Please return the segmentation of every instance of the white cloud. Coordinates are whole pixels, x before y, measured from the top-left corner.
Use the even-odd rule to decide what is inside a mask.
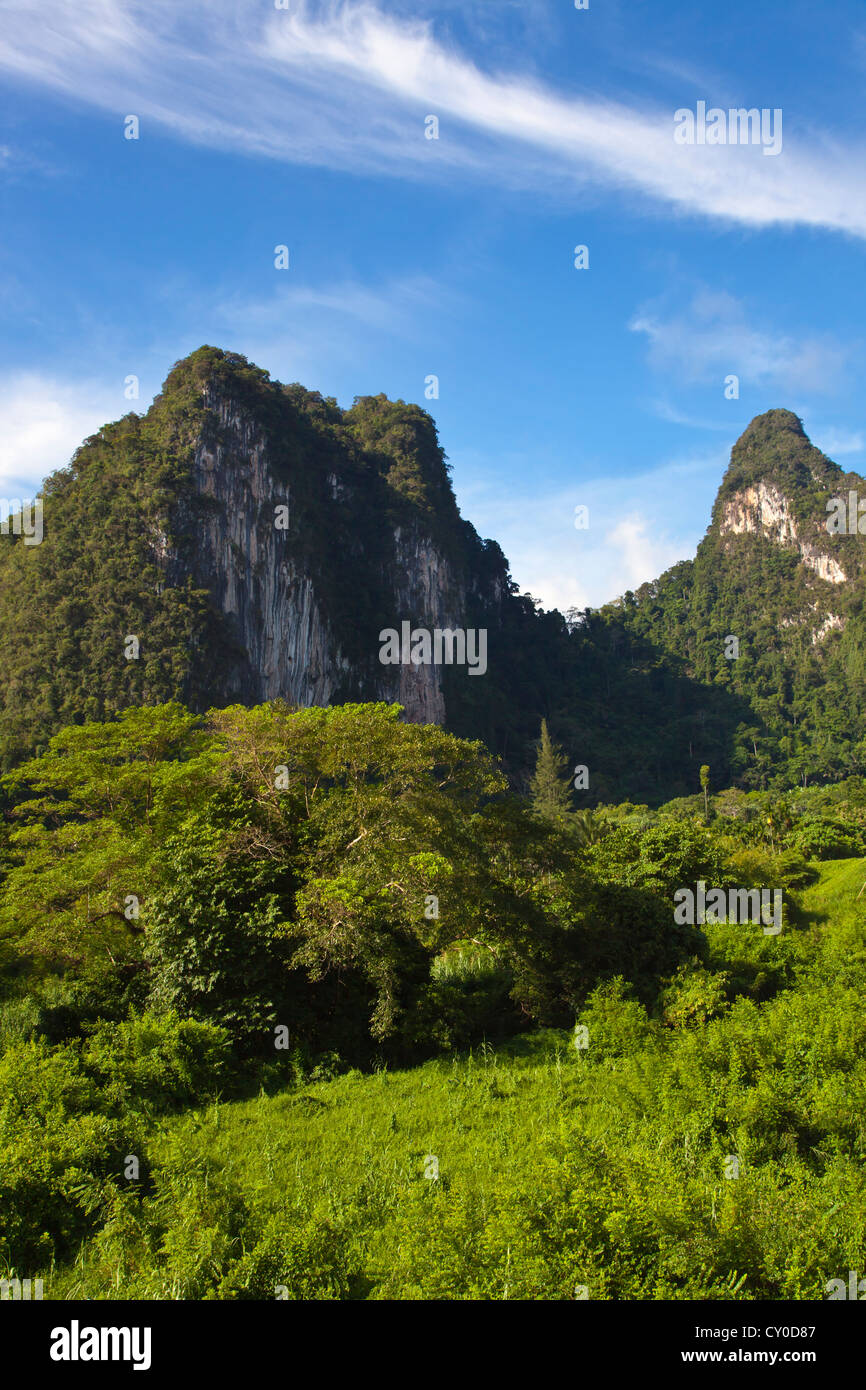
[[[4,423],[0,438],[0,495],[6,498],[35,496],[47,475],[68,463],[77,446],[106,422],[126,414],[134,404],[123,400],[122,390],[112,393],[99,383],[63,381],[28,372],[0,379],[0,416]]]
[[[457,497],[464,511],[482,536],[494,536],[508,558],[515,581],[550,608],[598,606],[658,576],[676,562],[692,556],[709,523],[712,504],[727,462],[727,452],[716,451],[670,463],[648,472],[626,476],[588,478],[567,489],[544,492],[513,483],[504,494],[495,474],[488,474],[479,461],[456,460]],[[589,508],[589,529],[574,529],[575,507],[582,504]]]
[[[351,365],[357,370],[373,339],[398,339],[404,342],[430,343],[436,318],[444,310],[453,312],[462,301],[457,293],[424,275],[397,278],[373,287],[349,280],[324,287],[280,284],[270,296],[254,298],[229,293],[211,306],[201,305],[198,321],[207,325],[204,333],[220,342],[227,341],[255,362],[266,362],[272,374],[284,380],[304,378],[320,383]]]
[[[619,594],[629,588],[633,589],[649,579],[655,578],[677,558],[683,558],[676,547],[668,538],[650,535],[651,521],[639,512],[630,514],[612,528],[606,536],[606,543],[618,556],[618,565],[621,576]]]
[[[747,386],[772,387],[784,392],[824,392],[838,389],[852,352],[829,335],[797,338],[749,324],[744,304],[726,292],[700,289],[683,310],[667,314],[662,306],[646,306],[637,313],[629,325],[632,331],[644,334],[648,342],[650,363],[658,370],[672,375],[677,383],[698,382],[717,378],[720,386],[729,373],[739,376],[741,389]]]
[[[668,422],[694,429],[708,430],[716,432],[722,432],[730,435],[732,431],[731,423],[715,422],[693,417],[671,405],[669,401],[662,399],[652,402],[653,413],[659,418]]]
[[[434,282],[422,276],[389,283],[377,289],[353,281],[330,284],[326,290],[309,285],[285,286],[269,297],[256,300],[247,300],[232,295],[217,305],[217,313],[235,322],[270,323],[284,319],[288,315],[309,314],[311,319],[318,319],[323,313],[353,319],[365,328],[403,334],[412,331],[418,311],[442,303],[443,292]],[[453,292],[447,291],[452,300]]]
[[[863,453],[864,447],[864,434],[860,431],[854,431],[843,428],[831,427],[823,428],[819,426],[813,427],[806,427],[812,441],[833,461],[844,456]]]
[[[48,87],[76,104],[87,103],[110,111],[120,130],[124,114],[140,115],[144,140],[155,125],[194,143],[349,170],[454,179],[460,173],[539,190],[569,192],[588,183],[641,195],[674,209],[754,226],[781,224],[826,227],[866,237],[866,149],[819,135],[786,131],[784,150],[778,158],[765,158],[759,147],[674,145],[672,108],[617,104],[590,92],[559,91],[522,72],[487,72],[435,34],[432,21],[395,16],[365,0],[294,0],[291,10],[236,5],[235,0],[203,0],[179,6],[175,0],[80,0],[73,6],[53,6],[44,23],[34,24],[31,0],[4,0],[0,66],[22,80]],[[437,113],[443,124],[438,142],[423,139],[423,116]]]

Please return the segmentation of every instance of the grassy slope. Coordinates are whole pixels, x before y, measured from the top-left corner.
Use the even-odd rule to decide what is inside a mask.
[[[705,1026],[674,1031],[649,1022],[636,1003],[603,1006],[589,1018],[590,1048],[579,1054],[568,1033],[538,1032],[501,1047],[396,1073],[353,1073],[250,1101],[212,1106],[165,1125],[149,1148],[156,1196],[122,1205],[76,1267],[51,1279],[51,1296],[274,1298],[279,1285],[293,1298],[549,1298],[598,1298],[824,1298],[826,1281],[866,1264],[866,1188],[863,1181],[866,1045],[862,1001],[865,973],[866,860],[846,860],[821,865],[821,881],[803,894],[800,931],[786,935],[797,962],[798,986],[759,1006],[746,998]],[[424,1176],[431,1154],[438,1159],[439,1181]],[[731,1154],[739,1159],[739,1177],[725,1177]]]
[[[866,911],[866,860],[856,859],[843,859],[820,864],[820,881],[810,888],[804,890],[801,898],[803,909],[825,922],[844,923],[852,925],[862,922]]]

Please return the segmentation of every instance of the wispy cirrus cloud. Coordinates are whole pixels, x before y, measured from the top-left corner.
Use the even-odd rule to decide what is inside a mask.
[[[141,368],[148,381],[164,372],[165,363],[207,342],[227,345],[268,369],[274,377],[286,381],[301,380],[350,399],[361,388],[364,364],[380,351],[407,350],[422,344],[426,349],[442,337],[444,323],[467,307],[460,292],[425,273],[380,277],[367,283],[350,278],[320,283],[291,283],[286,276],[269,294],[252,294],[231,287],[229,280],[204,292],[187,278],[176,281],[165,292],[183,305],[182,321],[158,343],[151,344]]]
[[[693,429],[705,430],[731,434],[731,422],[712,421],[694,416],[679,409],[663,398],[651,402],[652,413],[664,421]]]
[[[734,374],[750,386],[769,387],[790,393],[831,392],[839,388],[854,356],[855,347],[841,343],[830,335],[795,337],[750,323],[745,304],[725,291],[699,289],[684,308],[672,312],[662,304],[647,305],[635,314],[629,327],[647,338],[650,364],[658,370],[674,375],[677,382],[699,382]]]
[[[840,427],[818,425],[813,427],[807,423],[807,431],[815,444],[831,459],[836,461],[840,458],[852,455],[862,454],[866,445],[863,432]]]
[[[121,117],[133,112],[149,123],[197,144],[338,169],[413,177],[494,179],[501,184],[571,193],[588,186],[621,191],[677,211],[758,227],[779,224],[822,227],[866,237],[866,149],[851,141],[787,131],[782,156],[766,160],[756,147],[691,147],[674,145],[672,108],[614,102],[590,91],[560,90],[523,71],[487,71],[437,31],[434,19],[411,18],[365,0],[295,0],[286,10],[237,4],[234,0],[81,0],[74,6],[53,7],[34,25],[31,0],[3,0],[0,33],[0,68],[26,82],[49,88],[73,103],[94,105]],[[443,125],[439,142],[423,139],[423,116],[437,113]]]
[[[270,295],[257,298],[227,292],[213,306],[213,317],[236,332],[275,331],[289,323],[311,330],[333,321],[335,329],[345,335],[348,320],[360,332],[374,332],[405,338],[422,336],[421,323],[427,315],[447,309],[453,310],[461,301],[457,292],[424,274],[390,279],[380,284],[365,284],[351,280],[321,285],[286,285]]]

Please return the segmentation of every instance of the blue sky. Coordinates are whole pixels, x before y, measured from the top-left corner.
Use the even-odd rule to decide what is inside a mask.
[[[381,392],[421,402],[436,416],[463,514],[503,545],[518,583],[549,605],[600,604],[695,552],[733,441],[754,414],[779,405],[798,412],[815,441],[845,467],[866,471],[864,260],[866,253],[866,13],[861,3],[766,0],[685,6],[666,0],[593,0],[579,12],[569,0],[436,0],[432,3],[275,0],[86,0],[34,10],[31,0],[0,0],[0,314],[0,491],[26,497],[102,422],[147,406],[173,362],[206,341],[245,354],[283,381],[298,380],[348,405],[356,394]],[[759,146],[677,146],[673,113],[698,104],[782,110],[783,150],[767,157]],[[590,506],[589,530],[574,529],[575,505]],[[289,270],[274,269],[274,246],[289,246]],[[123,138],[127,115],[139,116],[140,139]],[[589,269],[574,269],[575,245],[589,247]],[[123,398],[128,375],[140,378],[140,400]],[[724,398],[727,375],[739,376],[739,399]],[[426,116],[439,117],[439,140],[425,139]],[[425,400],[425,378],[437,375],[440,398]]]

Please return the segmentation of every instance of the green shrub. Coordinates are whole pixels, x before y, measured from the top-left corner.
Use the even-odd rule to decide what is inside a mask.
[[[795,846],[805,858],[823,860],[854,857],[864,854],[864,837],[861,828],[826,817],[802,820],[793,837]]]

